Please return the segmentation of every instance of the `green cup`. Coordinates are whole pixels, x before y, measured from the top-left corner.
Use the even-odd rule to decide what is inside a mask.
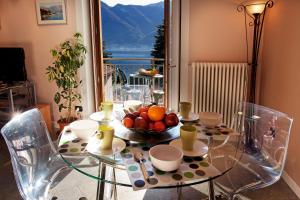
[[[185,125],[180,127],[180,136],[182,144],[182,149],[186,151],[192,151],[193,149],[194,144],[196,140],[197,132],[196,127],[191,125]]]
[[[113,109],[113,103],[111,102],[102,102],[100,108],[101,112],[102,110],[104,114],[104,120],[110,120],[112,115]]]
[[[191,110],[191,103],[189,102],[181,102],[179,103],[180,115],[184,118],[182,119],[187,119],[189,118],[189,114]]]
[[[112,148],[112,144],[114,136],[114,131],[113,127],[112,127],[108,125],[100,125],[99,128],[99,134],[97,135],[97,139],[100,139],[101,143],[100,144],[100,149],[105,150],[111,150]]]

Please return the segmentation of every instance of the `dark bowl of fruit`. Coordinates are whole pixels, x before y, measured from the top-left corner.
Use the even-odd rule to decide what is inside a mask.
[[[138,111],[131,113],[127,113],[122,120],[122,124],[127,128],[137,133],[152,134],[158,134],[163,133],[172,128],[178,125],[179,121],[178,116],[174,113],[166,113],[166,109],[161,106],[153,105],[151,106],[147,106],[141,107]]]

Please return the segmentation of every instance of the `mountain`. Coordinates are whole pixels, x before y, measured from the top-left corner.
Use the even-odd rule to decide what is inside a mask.
[[[108,50],[123,50],[127,49],[144,50],[148,50],[152,49],[154,41],[154,36],[157,30],[157,26],[163,23],[164,11],[164,3],[162,2],[157,3],[144,6],[134,5],[126,5],[118,4],[112,7],[102,2],[102,21],[103,39]]]

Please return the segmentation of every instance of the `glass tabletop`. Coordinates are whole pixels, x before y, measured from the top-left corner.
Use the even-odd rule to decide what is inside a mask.
[[[151,188],[169,188],[189,186],[209,181],[223,175],[234,167],[241,157],[242,151],[239,151],[239,145],[241,141],[241,135],[234,131],[231,134],[226,131],[222,133],[221,129],[229,129],[225,127],[206,128],[198,122],[193,123],[197,128],[197,140],[205,143],[208,147],[208,152],[200,156],[184,156],[179,169],[171,172],[165,172],[158,170],[151,165],[151,160],[146,158],[145,164],[150,178],[153,176],[153,180],[158,185],[151,185]],[[81,141],[73,137],[67,141],[65,135],[71,133],[61,132],[59,139],[59,152],[63,160],[71,167],[81,173],[91,178],[102,182],[129,187],[140,187],[141,181],[135,181],[131,180],[138,177],[138,173],[134,171],[139,169],[139,164],[134,162],[130,154],[131,148],[138,148],[146,155],[150,148],[158,144],[167,144],[177,138],[170,138],[171,141],[166,141],[150,144],[144,141],[133,142],[122,138],[126,143],[126,148],[121,152],[114,155],[94,155],[86,151],[87,141]],[[115,131],[131,131],[121,127],[122,123],[114,122]],[[105,176],[101,175],[101,170],[104,166],[106,170],[110,174]],[[123,136],[120,133],[114,135]],[[142,175],[137,179],[143,179]],[[72,148],[72,144],[77,146]],[[141,134],[139,133],[130,133],[133,134]]]

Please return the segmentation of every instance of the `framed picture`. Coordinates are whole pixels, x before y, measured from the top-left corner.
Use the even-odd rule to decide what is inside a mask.
[[[40,25],[47,24],[66,24],[67,20],[66,19],[66,13],[65,0],[36,0],[36,6],[37,18],[38,24],[42,24]]]

